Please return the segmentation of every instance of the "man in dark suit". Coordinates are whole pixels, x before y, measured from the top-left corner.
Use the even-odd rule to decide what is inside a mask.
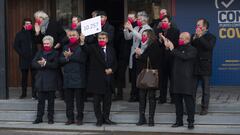
[[[170,84],[170,88],[169,86],[168,88],[168,83],[171,78],[171,72],[173,60],[173,56],[171,54],[170,50],[167,48],[165,48],[163,54],[163,65],[164,65],[162,69],[162,78],[160,83],[161,87],[160,92],[159,103],[164,104],[162,103],[166,103],[167,99],[167,95],[168,89],[169,88],[169,91],[171,99],[171,103],[175,102],[174,101],[172,94],[171,87],[171,82]],[[175,47],[177,47],[179,36],[180,33],[178,29],[177,28],[172,26],[171,20],[170,16],[166,15],[167,16],[163,16],[160,27],[159,27],[153,30],[155,31],[157,37],[159,37],[160,44],[161,46],[165,46],[163,40],[162,40],[160,35],[162,35],[172,42]]]
[[[102,126],[103,123],[108,124],[117,124],[109,119],[110,112],[112,100],[112,94],[114,86],[113,81],[114,77],[113,75],[117,68],[117,63],[114,49],[110,46],[109,47],[108,38],[108,33],[104,32],[100,32],[98,35],[98,43],[96,44],[89,44],[81,43],[83,49],[87,52],[89,60],[88,69],[88,78],[87,91],[93,94],[94,100],[94,110],[97,121],[96,126]],[[102,106],[101,104],[102,101]]]
[[[172,125],[172,127],[176,127],[183,126],[183,100],[185,103],[188,117],[187,122],[188,120],[188,126],[189,130],[194,128],[194,124],[195,104],[195,98],[194,98],[196,90],[195,87],[196,81],[196,77],[194,74],[194,68],[195,60],[197,55],[197,51],[196,48],[195,48],[190,45],[191,36],[188,32],[184,32],[180,34],[179,41],[177,45],[178,47],[176,48],[171,41],[167,40],[163,35],[164,42],[166,47],[171,51],[171,55],[173,55],[172,78],[171,76],[172,88],[172,92],[174,95],[176,111],[176,123]]]
[[[215,45],[216,41],[216,37],[208,31],[209,25],[208,21],[206,19],[202,18],[198,20],[196,26],[196,31],[194,36],[193,37],[192,45],[198,50],[197,60],[195,68],[195,73],[199,79],[197,80],[202,82],[202,104],[201,102],[202,108],[200,112],[200,115],[205,115],[208,113],[208,109],[210,96],[210,78],[212,71],[212,59],[213,49]]]
[[[20,99],[25,98],[27,95],[27,89],[28,75],[29,71],[31,71],[32,81],[32,97],[35,98],[36,98],[36,92],[34,89],[34,79],[35,71],[32,69],[31,64],[32,60],[34,57],[37,51],[37,48],[34,42],[34,32],[32,28],[32,23],[31,19],[27,18],[23,20],[23,25],[22,30],[17,33],[15,39],[14,44],[14,48],[18,54],[19,56],[19,66],[21,70],[22,76],[22,93],[20,97]]]

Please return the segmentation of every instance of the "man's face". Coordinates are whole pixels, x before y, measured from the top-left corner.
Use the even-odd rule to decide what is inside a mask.
[[[106,22],[107,18],[107,16],[101,16],[101,20],[102,22]]]
[[[77,17],[73,17],[72,19],[72,23],[78,24],[79,22],[78,23],[78,18]]]
[[[25,27],[32,24],[31,23],[30,21],[25,21],[25,23],[24,27]]]
[[[207,30],[206,29],[206,28],[203,24],[203,20],[199,20],[196,25],[196,27],[202,30],[203,31]]]
[[[134,14],[128,14],[128,18],[130,18],[134,20],[135,22],[136,18]]]
[[[190,41],[190,34],[186,32],[184,32],[180,34],[179,39],[184,41],[184,43],[189,43]]]
[[[167,15],[167,11],[163,9],[161,11],[160,9],[160,14],[165,15]]]
[[[168,18],[164,18],[161,22],[162,23],[168,23],[169,25],[169,21]]]
[[[101,41],[105,41],[107,44],[108,40],[108,39],[106,35],[99,35],[98,38],[98,42]]]
[[[73,37],[77,39],[79,39],[79,34],[75,31],[70,31],[68,36],[69,38],[73,38]]]

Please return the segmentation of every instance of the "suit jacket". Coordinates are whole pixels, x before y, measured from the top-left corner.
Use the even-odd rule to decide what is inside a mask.
[[[92,44],[86,45],[86,44],[82,46],[85,51],[87,52],[88,56],[88,74],[87,91],[91,93],[98,94],[106,94],[106,93],[111,91],[114,87],[114,78],[113,74],[107,76],[105,72],[105,69],[111,68],[114,74],[117,68],[117,62],[115,53],[114,49],[110,46],[107,45],[106,49],[107,61],[105,61],[105,59],[104,54],[101,47],[100,48],[98,44]]]
[[[32,31],[27,31],[24,29],[23,29],[17,33],[14,42],[14,48],[17,53],[18,53],[19,57],[19,65],[20,69],[27,69],[31,68],[32,59],[33,59],[37,51],[37,48],[35,43],[34,42],[34,32]]]
[[[216,37],[212,34],[208,32],[207,33],[202,36],[203,37],[197,38],[192,40],[192,45],[198,50],[196,66],[195,67],[195,74],[198,75],[205,75],[210,76],[212,72],[212,58],[213,50],[215,46],[216,42]]]

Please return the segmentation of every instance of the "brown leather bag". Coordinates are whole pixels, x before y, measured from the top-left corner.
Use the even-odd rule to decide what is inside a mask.
[[[142,70],[137,77],[137,81],[136,84],[137,88],[142,89],[150,89],[148,88],[152,89],[160,87],[159,86],[159,80],[158,73],[159,75],[158,70],[159,69],[152,69],[151,66],[149,58],[147,58],[147,67],[146,69],[142,69]]]

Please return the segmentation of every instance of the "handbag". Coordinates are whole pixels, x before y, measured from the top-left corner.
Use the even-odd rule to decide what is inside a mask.
[[[159,86],[159,82],[158,69],[153,69],[151,68],[151,64],[148,56],[147,61],[147,68],[142,69],[142,71],[138,74],[137,78],[136,87],[140,89],[147,89],[152,88],[150,89],[158,88]]]

